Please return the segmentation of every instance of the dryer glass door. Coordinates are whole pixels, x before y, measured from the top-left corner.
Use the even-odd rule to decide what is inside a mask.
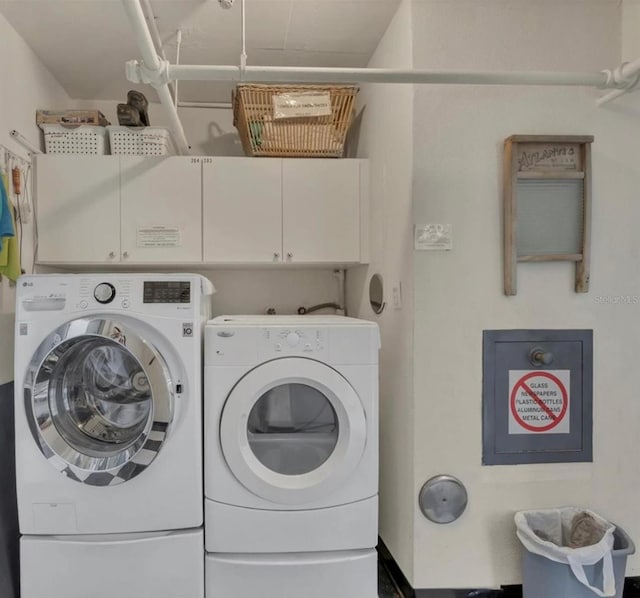
[[[135,477],[153,461],[165,438],[172,415],[172,387],[168,369],[160,353],[130,326],[110,320],[86,318],[69,322],[58,329],[41,344],[29,367],[24,391],[25,405],[32,432],[42,453],[68,477],[92,485],[114,485]]]
[[[222,413],[220,435],[225,459],[236,478],[246,487],[259,496],[283,504],[297,504],[320,499],[346,480],[361,461],[366,441],[366,418],[362,404],[354,389],[343,376],[327,365],[308,359],[292,357],[274,360],[261,365],[248,373],[237,383],[226,400]]]
[[[254,454],[261,463],[274,472],[287,475],[298,475],[308,473],[318,468],[330,457],[338,441],[339,425],[337,414],[330,401],[320,390],[306,384],[289,383],[276,386],[263,393],[254,404],[249,415],[247,432],[249,444]]]

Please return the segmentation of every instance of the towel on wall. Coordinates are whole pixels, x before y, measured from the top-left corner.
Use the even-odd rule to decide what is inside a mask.
[[[6,179],[4,174],[2,174],[2,184],[0,184],[0,266],[6,266],[8,262],[7,242],[5,238],[15,236],[15,230],[13,220],[11,216],[11,206],[8,198],[7,187],[5,183]]]
[[[12,281],[16,281],[21,273],[19,242],[15,232],[16,231],[14,210],[8,199],[8,178],[3,174],[1,178],[0,191],[0,203],[2,206],[2,214],[0,214],[0,226],[5,220],[4,215],[7,214],[11,225],[11,236],[2,234],[4,229],[0,229],[0,239],[2,239],[2,245],[0,248],[0,275],[4,275]]]

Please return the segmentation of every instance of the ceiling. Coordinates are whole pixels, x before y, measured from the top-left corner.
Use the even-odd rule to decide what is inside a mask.
[[[133,87],[125,78],[125,61],[141,57],[121,2],[117,0],[0,0],[0,11],[74,99],[124,100],[127,90]],[[396,11],[401,0],[246,0],[246,28],[248,65],[350,67],[365,66]],[[217,0],[150,0],[169,62],[175,63],[175,34],[179,28],[182,32],[180,64],[238,64],[241,50],[240,0],[236,0],[231,9],[223,9]],[[180,99],[184,101],[217,102],[230,100],[230,83],[180,82]]]

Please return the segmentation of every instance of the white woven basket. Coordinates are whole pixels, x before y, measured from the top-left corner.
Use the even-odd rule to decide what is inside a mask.
[[[40,126],[44,133],[46,153],[51,154],[103,155],[108,153],[108,139],[105,127],[96,125],[76,125],[42,124]]]
[[[149,127],[106,126],[109,134],[111,153],[115,155],[152,156],[159,156],[172,155],[175,153],[169,130],[165,128]]]

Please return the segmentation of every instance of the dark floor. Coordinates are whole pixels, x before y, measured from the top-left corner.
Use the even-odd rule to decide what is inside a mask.
[[[402,598],[402,596],[391,579],[383,565],[379,562],[378,569],[378,588],[379,598]]]

